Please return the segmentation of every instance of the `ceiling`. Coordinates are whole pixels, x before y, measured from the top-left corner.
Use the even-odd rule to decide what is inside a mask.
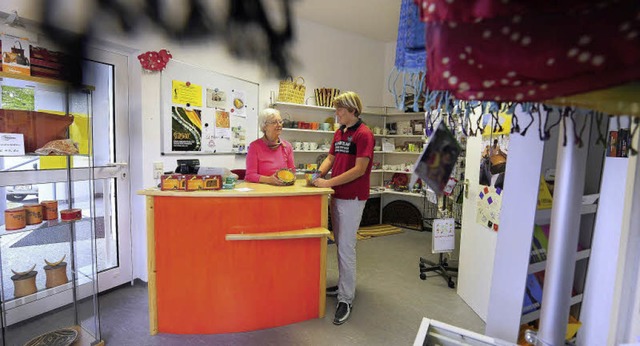
[[[362,35],[369,38],[385,42],[395,41],[397,37],[398,23],[401,0],[299,0],[292,2],[294,13],[297,17],[341,30]]]

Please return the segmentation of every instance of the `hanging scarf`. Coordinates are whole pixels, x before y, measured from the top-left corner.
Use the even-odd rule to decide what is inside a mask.
[[[418,102],[420,95],[424,93],[424,85],[426,69],[425,34],[424,36],[425,25],[421,22],[417,5],[411,0],[402,0],[400,12],[394,69],[390,73],[388,82],[389,90],[394,96],[397,109],[405,109],[405,101],[409,101],[408,95],[413,93],[413,101],[409,107],[414,111],[418,111],[420,106]],[[401,80],[400,95],[398,95],[398,89],[397,84],[399,79]]]
[[[597,2],[570,0],[541,4],[534,0],[507,1],[501,0],[462,1],[458,0],[414,0],[419,7],[421,19],[426,22],[427,88],[431,90],[449,90],[457,99],[503,101],[539,101],[606,88],[640,79],[640,0],[606,0]]]

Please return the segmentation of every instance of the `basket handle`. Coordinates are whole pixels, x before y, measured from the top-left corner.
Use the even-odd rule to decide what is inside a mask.
[[[21,49],[22,51],[23,48],[20,41],[18,40],[17,39],[14,43],[14,48],[17,42],[18,46],[19,44],[19,49]]]
[[[298,76],[295,81],[295,84],[300,85],[304,85],[305,81],[303,77],[299,76]],[[302,83],[298,83],[299,78],[300,79],[302,80]]]

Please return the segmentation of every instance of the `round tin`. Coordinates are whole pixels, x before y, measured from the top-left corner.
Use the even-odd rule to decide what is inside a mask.
[[[33,204],[31,205],[24,205],[24,207],[26,214],[26,223],[27,225],[31,225],[40,224],[43,220],[43,208],[41,204]]]
[[[82,217],[82,213],[81,209],[66,209],[60,211],[60,214],[62,221],[73,221],[80,220]]]
[[[26,213],[24,208],[20,207],[5,210],[5,230],[9,231],[23,229],[26,225]]]
[[[54,220],[58,219],[58,201],[56,200],[52,200],[48,201],[45,201],[41,202],[43,209],[43,216],[44,220]]]

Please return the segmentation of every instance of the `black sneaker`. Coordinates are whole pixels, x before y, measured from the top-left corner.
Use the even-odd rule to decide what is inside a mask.
[[[338,295],[338,286],[331,286],[326,288],[326,295],[329,296],[334,297]]]
[[[352,309],[352,305],[344,302],[339,302],[336,311],[333,323],[336,325],[340,325],[347,321],[350,315],[351,309]]]

